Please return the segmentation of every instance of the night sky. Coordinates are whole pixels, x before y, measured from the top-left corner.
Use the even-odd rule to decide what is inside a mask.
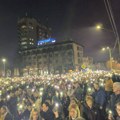
[[[104,0],[1,0],[0,5],[0,57],[6,57],[10,63],[13,63],[18,45],[17,24],[18,17],[19,18],[24,17],[26,13],[31,17],[34,17],[38,19],[43,23],[48,25],[48,26],[52,28],[53,32],[53,33],[52,37],[57,38],[55,39],[59,41],[62,40],[69,38],[73,38],[71,39],[75,40],[84,46],[84,55],[87,56],[92,56],[97,61],[104,60],[102,59],[107,59],[106,53],[101,53],[100,50],[102,46],[113,46],[115,41],[114,34],[109,31],[106,30],[96,31],[94,27],[97,23],[102,23],[104,27],[104,28],[111,29],[111,27],[104,3]],[[120,0],[110,0],[113,11],[118,30],[120,33]]]

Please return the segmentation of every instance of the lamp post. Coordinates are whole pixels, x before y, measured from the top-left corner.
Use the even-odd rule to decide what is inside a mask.
[[[110,32],[114,34],[114,38],[116,39],[114,47],[114,50],[116,46],[118,43],[118,48],[119,54],[120,56],[120,42],[119,37],[118,33],[117,35],[115,31],[105,28],[104,28],[102,24],[97,24],[95,27],[95,29],[100,30],[105,30]]]
[[[97,27],[95,28],[99,30],[103,28],[102,25],[102,24],[98,24],[94,27]]]
[[[6,59],[4,58],[2,59],[3,65],[4,77],[6,76]]]
[[[109,54],[110,67],[110,70],[112,70],[112,52],[110,51],[112,51],[110,47],[105,47],[107,48],[102,48],[102,51],[104,51],[108,50]]]

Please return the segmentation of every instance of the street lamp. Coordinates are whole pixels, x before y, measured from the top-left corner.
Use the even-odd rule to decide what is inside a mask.
[[[102,51],[104,51],[108,50],[109,54],[110,66],[111,71],[112,69],[112,51],[110,47],[105,47],[107,48],[102,48]]]
[[[102,24],[98,24],[94,27],[99,30],[104,28],[102,27],[103,25]]]
[[[6,59],[4,58],[2,59],[4,71],[4,78],[6,75],[6,71],[5,73],[6,69]]]
[[[115,43],[114,48],[114,50],[117,44],[118,44],[118,48],[119,54],[120,56],[120,43],[118,34],[116,34],[116,32],[112,30],[105,28],[104,28],[102,24],[97,24],[95,27],[96,30],[105,30],[110,32],[113,33],[116,40]]]

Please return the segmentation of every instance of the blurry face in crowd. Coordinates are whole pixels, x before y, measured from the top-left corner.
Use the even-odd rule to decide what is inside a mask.
[[[48,105],[47,107],[46,104],[43,104],[42,107],[42,109],[45,113],[48,109]]]
[[[86,100],[87,105],[91,108],[93,104],[93,101],[89,99],[90,100]]]
[[[96,84],[94,84],[95,91],[96,90],[98,90],[99,86]]]
[[[115,107],[117,108],[116,109],[118,116],[120,116],[120,105]]]
[[[30,106],[27,107],[30,112],[32,108],[31,106]]]
[[[33,120],[37,120],[38,118],[38,112],[37,111],[33,111]]]
[[[120,94],[120,88],[118,86],[114,85],[113,86],[113,91],[116,95],[119,94]]]
[[[0,109],[1,114],[5,114],[6,110],[3,108]]]
[[[69,112],[70,117],[72,118],[76,118],[77,116],[77,111],[73,108],[71,108]]]

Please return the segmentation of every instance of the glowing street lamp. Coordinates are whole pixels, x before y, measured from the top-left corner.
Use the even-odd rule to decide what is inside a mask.
[[[97,30],[103,29],[102,24],[98,24],[94,27],[96,27],[96,29],[99,29]]]
[[[97,29],[101,29],[101,26],[99,25],[96,26]]]
[[[5,73],[6,69],[6,59],[4,58],[2,59],[4,70],[4,78],[6,75],[6,71]]]
[[[104,51],[108,50],[109,54],[110,66],[111,71],[112,69],[112,52],[110,51],[112,51],[110,47],[105,47],[107,48],[102,48],[102,51]]]

